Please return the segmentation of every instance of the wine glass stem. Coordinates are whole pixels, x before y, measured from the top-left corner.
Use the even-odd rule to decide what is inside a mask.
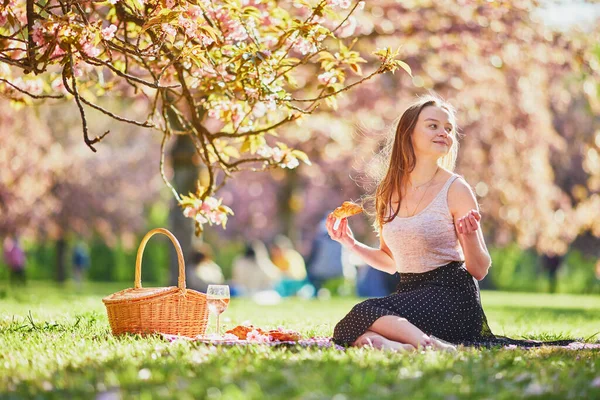
[[[220,315],[221,314],[217,313],[217,335],[221,336],[220,335]]]

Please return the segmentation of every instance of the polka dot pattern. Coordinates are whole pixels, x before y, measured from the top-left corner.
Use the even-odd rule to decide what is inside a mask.
[[[337,345],[348,346],[369,329],[373,323],[383,316],[392,315],[406,319],[425,333],[453,343],[482,347],[490,347],[510,344],[525,347],[536,347],[542,345],[566,345],[573,340],[546,342],[514,339],[493,335],[488,325],[486,317],[481,305],[479,287],[477,282],[466,269],[463,261],[455,261],[436,269],[422,273],[400,273],[400,280],[395,293],[385,297],[369,299],[358,304],[335,326],[333,340]]]
[[[424,332],[451,342],[455,342],[475,339],[481,331],[482,323],[482,311],[479,301],[478,289],[473,277],[465,269],[462,262],[454,262],[424,273],[401,273],[397,291],[386,297],[369,299],[358,304],[335,327],[333,339],[339,344],[347,345],[352,343],[367,330],[379,318],[389,315],[405,318]]]

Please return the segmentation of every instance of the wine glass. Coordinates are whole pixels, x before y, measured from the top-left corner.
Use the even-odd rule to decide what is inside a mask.
[[[209,285],[207,289],[207,302],[208,308],[211,313],[216,315],[217,328],[216,329],[217,335],[220,336],[220,314],[224,312],[227,308],[230,300],[230,293],[228,285]]]

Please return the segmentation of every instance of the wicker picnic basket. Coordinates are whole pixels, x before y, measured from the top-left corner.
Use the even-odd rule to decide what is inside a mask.
[[[107,309],[109,322],[114,335],[126,333],[137,333],[141,334],[158,333],[172,334],[192,337],[205,334],[208,318],[206,295],[197,291],[186,288],[184,257],[179,242],[171,232],[161,227],[148,232],[142,240],[137,252],[134,287],[117,292],[104,298],[103,301]],[[179,267],[178,286],[155,288],[142,288],[141,281],[141,272],[142,256],[148,240],[158,232],[169,237],[176,249]]]

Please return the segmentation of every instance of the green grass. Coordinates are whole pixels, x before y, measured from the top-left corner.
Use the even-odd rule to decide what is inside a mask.
[[[367,349],[351,349],[344,351],[328,349],[272,348],[253,346],[238,348],[224,348],[184,342],[168,343],[156,337],[113,337],[109,332],[102,296],[120,290],[122,286],[94,284],[79,292],[68,286],[60,290],[49,284],[33,282],[24,291],[4,290],[0,294],[0,398],[97,398],[260,399],[350,399],[361,398],[376,399],[406,397],[419,399],[446,398],[493,398],[508,399],[536,396],[543,398],[598,398],[600,394],[600,350],[535,349],[531,350],[461,350],[457,355],[429,351],[412,354],[393,354]],[[600,296],[587,296],[484,292],[482,297],[492,331],[509,336],[548,339],[576,337],[598,340],[600,335],[592,336],[600,330]],[[262,327],[286,326],[308,335],[330,336],[335,324],[359,299],[335,298],[328,301],[287,300],[275,306],[261,307],[242,299],[234,299],[223,317],[223,323],[231,327],[247,320]]]

